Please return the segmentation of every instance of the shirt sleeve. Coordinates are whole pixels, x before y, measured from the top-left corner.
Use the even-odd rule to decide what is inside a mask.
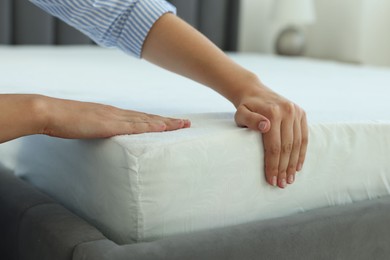
[[[142,47],[149,32],[154,23],[164,14],[168,12],[176,13],[175,7],[166,1],[162,0],[29,0],[34,4],[79,30],[99,44],[106,47],[116,47],[127,53],[141,58]]]

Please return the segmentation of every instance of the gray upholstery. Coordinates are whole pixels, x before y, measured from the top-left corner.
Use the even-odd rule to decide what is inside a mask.
[[[92,43],[89,39],[74,29],[47,14],[36,7],[27,0],[0,0],[0,44],[88,44]]]
[[[172,2],[178,9],[178,15],[202,32],[218,46],[223,49],[229,51],[233,51],[237,50],[238,34],[238,28],[239,0],[172,0],[168,2]]]
[[[249,259],[287,259],[291,260],[314,259],[354,259],[387,259],[390,254],[390,227],[389,223],[390,209],[390,197],[372,200],[339,207],[326,208],[287,217],[206,231],[176,236],[152,242],[126,245],[120,246],[107,239],[97,230],[46,196],[11,174],[0,173],[0,259],[39,260],[65,259],[82,260],[166,259],[229,259],[234,260]]]
[[[0,172],[0,259],[11,260],[16,259],[20,260],[37,259],[54,259],[59,260],[72,259],[73,251],[76,245],[84,242],[105,239],[101,233],[87,223],[71,213],[48,197],[36,190],[28,184],[20,180],[11,174]]]
[[[221,229],[207,231],[189,235],[183,235],[149,243],[122,246],[118,246],[108,241],[101,241],[79,245],[75,252],[75,259],[91,260],[96,259],[130,259],[154,259],[158,260],[167,259],[173,260],[186,259],[209,259],[244,260],[257,259],[297,260],[310,259],[338,259],[342,260],[355,259],[389,259],[390,253],[390,227],[389,223],[390,209],[390,196],[379,200],[358,203],[342,207],[327,208],[283,218],[258,222]]]
[[[0,44],[91,44],[92,42],[86,37],[74,29],[47,14],[36,7],[27,0],[0,0]],[[172,0],[171,2],[178,7],[178,15],[190,23],[204,33],[221,48],[231,51],[236,50],[237,46],[238,14],[239,0]]]
[[[0,173],[0,237],[1,235],[0,244],[0,251],[4,259],[14,259],[18,249],[18,237],[19,224],[23,218],[26,211],[35,206],[53,203],[53,201],[47,197],[35,192],[33,188],[17,179],[9,173]]]

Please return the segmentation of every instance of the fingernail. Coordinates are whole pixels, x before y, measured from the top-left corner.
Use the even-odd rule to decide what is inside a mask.
[[[301,171],[303,167],[302,163],[299,163],[297,169],[297,171]]]
[[[258,126],[259,130],[263,131],[266,130],[267,124],[267,122],[265,121],[261,121]]]
[[[287,184],[286,179],[283,178],[281,182],[281,187],[284,188],[288,185]]]
[[[272,186],[277,186],[277,178],[275,175],[273,178],[272,176],[272,181],[271,182]]]
[[[290,184],[294,183],[295,179],[295,178],[294,174],[291,174],[288,178],[288,183]]]
[[[186,127],[190,127],[191,125],[191,121],[187,119],[184,120],[185,124]]]

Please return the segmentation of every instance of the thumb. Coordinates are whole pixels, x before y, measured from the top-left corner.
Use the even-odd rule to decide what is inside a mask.
[[[260,121],[259,126],[258,124],[258,129],[261,131],[259,132],[266,133],[270,130],[271,126],[271,125],[270,121],[267,118],[263,117],[266,119]]]
[[[271,128],[271,124],[269,120],[264,116],[258,113],[250,111],[246,106],[240,106],[237,110],[237,111],[235,115],[235,120],[238,126],[245,127],[247,127],[253,130],[259,131],[262,133],[267,133]]]

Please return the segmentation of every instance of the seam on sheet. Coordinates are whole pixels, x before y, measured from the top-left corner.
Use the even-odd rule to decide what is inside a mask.
[[[148,144],[149,147],[152,147],[143,152],[139,154],[136,154],[132,153],[130,149],[125,145],[117,140],[113,139],[112,140],[121,147],[134,157],[139,158],[140,158],[148,154],[157,150],[159,150],[162,148],[174,146],[189,143],[191,143],[195,141],[206,139],[206,140],[210,139],[223,138],[220,133],[212,133],[214,134],[210,134],[184,140],[179,141],[175,141],[171,143],[158,143]],[[242,128],[236,127],[238,128],[233,130],[228,134],[231,134],[243,131],[248,131],[248,129],[246,128]],[[140,146],[144,146],[146,145],[142,145]]]
[[[151,148],[142,153],[139,157],[141,158],[145,156],[158,150],[179,146],[180,146],[200,141],[202,142],[209,143],[216,140],[220,140],[225,139],[229,140],[231,139],[231,135],[236,135],[238,132],[249,131],[251,130],[244,128],[238,128],[234,130],[225,135],[221,135],[220,133],[215,133],[208,135],[203,136],[180,141],[174,142],[167,144],[153,144]]]
[[[139,156],[135,155],[136,154],[131,153],[130,149],[122,143],[117,141],[115,138],[111,138],[111,140],[125,151],[129,156],[126,156],[127,169],[131,174],[128,174],[128,183],[130,190],[136,209],[136,218],[133,219],[137,222],[134,225],[136,230],[135,231],[135,235],[134,242],[139,242],[145,237],[143,232],[144,228],[144,216],[140,200],[141,199],[140,176],[139,171],[140,167],[139,160]],[[133,159],[135,163],[135,171],[130,162],[129,157]],[[129,207],[129,215],[131,216],[133,215]],[[135,183],[131,181],[136,179]],[[135,174],[136,178],[131,175]]]
[[[199,140],[205,138],[212,138],[219,137],[222,135],[218,132],[210,134],[202,135],[179,141],[175,141],[170,143],[159,143],[157,142],[148,144],[149,147],[153,146],[153,149],[149,149],[139,154],[134,154],[127,146],[122,143],[124,142],[119,141],[114,137],[111,138],[112,141],[117,144],[125,150],[130,154],[135,157],[141,157],[144,155],[149,153],[149,152],[161,149],[163,147],[180,144],[184,143],[188,143]],[[236,127],[229,132],[229,134],[248,130],[249,129],[245,128]],[[145,145],[138,145],[138,147],[145,147]],[[215,113],[218,114],[220,113]]]
[[[137,186],[138,190],[137,195],[138,195],[137,200],[137,212],[138,210],[137,219],[138,217],[137,224],[137,242],[142,242],[144,239],[144,214],[141,202],[142,196],[141,188],[143,187],[142,178],[141,174],[140,173],[140,166],[139,159],[137,156],[137,176],[136,174],[137,180]]]
[[[136,230],[135,231],[135,242],[139,242],[143,237],[143,225],[144,227],[143,218],[143,214],[140,200],[141,198],[140,178],[139,169],[140,168],[139,163],[139,158],[131,154],[127,148],[122,145],[121,145],[124,149],[130,156],[126,156],[126,161],[128,166],[128,170],[132,172],[128,176],[129,185],[132,196],[132,198],[134,201],[136,212],[135,211],[136,216],[134,219],[136,223],[134,225]],[[133,170],[134,167],[131,167],[129,159],[127,159],[131,156],[135,162],[135,166],[136,170]],[[130,217],[132,214],[131,209],[129,209],[130,215],[129,213]],[[135,179],[133,176],[135,173]],[[135,182],[133,181],[131,180],[135,180]]]
[[[214,133],[194,137],[178,141],[174,141],[170,143],[159,143],[157,142],[148,144],[149,147],[153,147],[139,154],[132,153],[130,149],[125,145],[121,142],[114,138],[110,139],[117,144],[125,150],[130,154],[135,157],[141,157],[149,153],[162,148],[163,147],[182,144],[189,143],[199,140],[204,140],[220,138],[225,138],[218,132]],[[316,122],[312,123],[309,123],[309,129],[317,127],[332,127],[336,125],[358,126],[365,125],[386,125],[390,126],[390,121],[379,121],[375,120],[369,121],[365,120],[360,122],[359,121],[343,122],[345,121],[336,122],[338,121],[332,122],[320,123]],[[253,131],[246,128],[242,128],[238,127],[233,129],[226,134],[228,135],[237,134],[238,132],[242,132]]]

